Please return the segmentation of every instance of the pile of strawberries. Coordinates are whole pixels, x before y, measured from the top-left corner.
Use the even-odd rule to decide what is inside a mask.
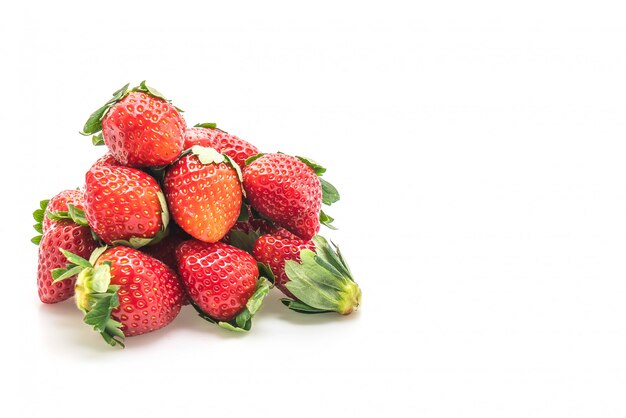
[[[284,292],[283,305],[300,313],[336,312],[348,315],[360,305],[361,292],[338,248],[318,234],[321,223],[331,228],[333,219],[321,210],[322,204],[331,205],[339,200],[339,193],[331,184],[320,177],[326,169],[307,158],[279,153],[260,153],[255,146],[208,123],[188,127],[179,110],[155,89],[143,83],[132,89],[128,84],[114,93],[112,98],[90,116],[81,133],[90,136],[95,145],[106,145],[109,151],[91,166],[85,176],[85,188],[63,191],[49,200],[44,200],[33,214],[39,235],[31,240],[39,246],[37,279],[39,297],[43,303],[59,303],[74,296],[76,304],[84,313],[84,320],[110,344],[124,346],[123,338],[153,331],[172,323],[184,304],[189,304],[206,320],[229,330],[246,331],[251,330],[252,318],[273,286]]]

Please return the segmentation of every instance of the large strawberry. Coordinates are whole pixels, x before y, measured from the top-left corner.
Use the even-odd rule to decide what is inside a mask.
[[[51,272],[55,269],[63,267],[67,264],[65,258],[59,250],[67,250],[82,256],[88,256],[98,245],[88,227],[79,225],[70,220],[62,219],[54,222],[42,235],[39,242],[37,280],[39,298],[44,303],[55,303],[63,301],[71,297],[74,293],[74,287],[75,275],[70,276],[68,281],[53,284],[53,277]]]
[[[146,85],[144,80],[139,86],[128,90],[128,84],[115,92],[109,101],[90,116],[83,129],[82,134],[87,135],[99,134],[93,137],[94,144],[99,144],[103,141],[117,161],[124,165],[135,167],[161,166],[169,164],[177,158],[183,149],[185,122],[178,110],[160,93],[152,87]]]
[[[344,315],[353,312],[359,306],[361,298],[361,290],[355,282],[347,265],[337,247],[331,248],[323,237],[316,235],[312,241],[285,238],[269,235],[263,235],[255,244],[253,254],[256,260],[269,266],[275,278],[275,285],[291,299],[283,299],[282,302],[291,309],[303,313],[320,313],[334,311]]]
[[[121,246],[111,248],[101,247],[93,252],[89,260],[67,251],[63,252],[70,264],[65,268],[53,271],[57,281],[62,281],[73,274],[78,274],[76,285],[76,305],[85,313],[84,322],[91,326],[102,335],[106,342],[113,346],[117,344],[123,345],[122,341],[125,336],[134,336],[147,333],[163,327],[173,321],[180,311],[183,298],[183,290],[177,275],[168,267],[158,260],[132,248]]]
[[[262,155],[255,159],[249,159],[243,174],[243,181],[248,200],[254,209],[263,216],[276,223],[303,239],[311,239],[320,229],[320,220],[326,220],[321,210],[322,200],[322,185],[314,169],[302,159],[279,153]]]
[[[85,199],[85,217],[93,230],[106,244],[122,244],[138,247],[145,245],[161,236],[167,227],[169,219],[169,215],[163,194],[156,180],[142,171],[132,168],[117,166],[103,166],[92,167],[86,174]]]
[[[259,150],[255,146],[244,140],[219,129],[218,129],[214,123],[202,123],[187,129],[185,133],[185,139],[184,148],[188,149],[195,145],[214,148],[219,152],[228,156],[243,169],[247,159],[258,154]]]
[[[232,164],[229,158],[212,149],[199,146],[193,146],[190,152],[170,167],[165,176],[164,185],[165,194],[173,218],[181,228],[195,238],[207,242],[216,242],[223,238],[236,221],[240,213],[242,201],[242,193],[239,170],[237,164]]]
[[[220,242],[216,243],[208,243],[195,240],[189,240],[180,245],[177,250],[178,269],[182,278],[185,287],[193,305],[198,311],[202,317],[227,329],[248,331],[251,327],[251,319],[261,306],[263,298],[269,291],[270,286],[265,277],[259,277],[259,271],[256,261],[248,253],[229,245]]]

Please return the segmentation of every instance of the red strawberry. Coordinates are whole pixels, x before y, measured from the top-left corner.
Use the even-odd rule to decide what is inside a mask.
[[[91,167],[91,169],[98,167],[105,166],[119,166],[121,165],[113,156],[110,152],[107,152],[107,153],[94,162],[94,163]]]
[[[70,220],[63,219],[54,222],[44,233],[39,244],[37,280],[39,298],[44,303],[55,303],[63,301],[71,297],[74,293],[75,274],[71,276],[65,281],[53,284],[52,270],[66,266],[67,262],[60,249],[67,250],[86,258],[98,245],[93,238],[89,228],[75,223]]]
[[[244,170],[243,178],[248,200],[254,209],[263,216],[273,221],[303,239],[311,239],[320,229],[320,212],[322,201],[322,187],[315,171],[298,158],[282,154],[266,154],[252,161]]]
[[[287,289],[286,284],[289,280],[285,272],[285,260],[292,260],[300,262],[300,252],[304,249],[315,250],[315,244],[311,241],[302,240],[295,237],[292,239],[271,235],[263,235],[254,243],[253,255],[256,260],[269,266],[275,278],[275,286],[290,298],[295,299],[297,298]]]
[[[214,124],[208,124],[199,124],[192,128],[188,128],[185,134],[185,141],[184,148],[188,149],[195,145],[213,148],[219,152],[228,156],[243,169],[246,159],[258,154],[259,150],[253,145],[246,141],[228,133],[216,128]]]
[[[193,126],[195,127],[189,127],[185,130],[184,135],[184,149],[190,149],[192,146],[197,145],[210,148],[217,148],[217,144],[216,137],[220,131],[216,129],[211,129],[203,127]]]
[[[64,190],[50,199],[45,210],[42,222],[42,233],[45,233],[51,226],[51,225],[59,221],[52,219],[49,215],[50,213],[63,212],[68,212],[68,204],[73,205],[76,209],[83,210],[84,194],[81,190]]]
[[[124,243],[136,247],[146,245],[158,234],[165,230],[169,220],[169,216],[163,195],[157,182],[149,175],[137,169],[122,167],[100,166],[92,169],[86,173],[85,208],[85,215],[90,226],[99,237],[108,244]]]
[[[254,247],[253,254],[256,260],[269,266],[275,278],[275,285],[291,299],[283,299],[282,302],[291,309],[303,313],[320,313],[334,311],[344,315],[352,312],[358,308],[361,298],[361,290],[352,277],[350,270],[337,247],[331,248],[323,237],[316,235],[311,242],[297,239],[287,239],[268,235],[264,235],[257,240]]]
[[[98,331],[110,345],[122,344],[121,340],[126,336],[134,336],[147,333],[161,328],[173,321],[180,311],[183,297],[183,290],[177,275],[168,267],[158,260],[132,248],[121,246],[111,248],[101,247],[92,253],[89,261],[69,252],[62,252],[70,263],[67,268],[55,271],[56,280],[64,280],[66,276],[73,272],[79,272],[76,284],[76,304],[85,314],[84,321]]]
[[[127,85],[113,94],[113,98],[90,116],[83,129],[83,134],[88,135],[95,134],[101,131],[104,142],[108,147],[115,159],[124,165],[136,167],[162,166],[172,163],[179,155],[183,149],[183,135],[186,125],[178,110],[172,105],[156,90],[146,85],[144,80],[139,86],[129,90]]]
[[[184,156],[180,159],[167,171],[164,182],[165,193],[173,218],[180,227],[196,239],[207,242],[216,242],[222,239],[238,218],[242,201],[242,191],[238,172],[227,157],[210,148],[194,146],[191,153]]]
[[[264,277],[259,279],[259,271],[255,260],[248,253],[224,243],[207,243],[194,240],[190,240],[180,245],[177,250],[178,268],[188,295],[192,299],[194,306],[204,318],[212,322],[217,322],[228,329],[249,330],[251,326],[251,318],[260,307],[263,297],[269,292],[269,286]]]

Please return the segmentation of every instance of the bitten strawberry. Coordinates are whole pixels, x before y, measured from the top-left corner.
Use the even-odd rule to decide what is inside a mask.
[[[228,156],[243,169],[247,159],[258,154],[259,150],[252,144],[244,140],[219,129],[218,129],[214,123],[203,123],[187,129],[185,133],[185,139],[184,148],[188,149],[195,145],[213,148],[219,152]]]
[[[282,299],[282,302],[292,310],[304,313],[320,313],[334,311],[344,315],[349,314],[358,308],[361,300],[361,290],[355,282],[347,265],[337,247],[331,248],[323,237],[317,235],[310,241],[282,238],[264,234],[255,244],[253,253],[256,260],[269,266],[275,277],[275,285],[292,299]]]
[[[66,281],[53,283],[52,270],[63,267],[68,264],[60,250],[67,250],[86,258],[98,245],[94,239],[89,228],[77,224],[70,220],[63,219],[54,222],[44,233],[39,244],[37,279],[39,299],[44,303],[58,303],[71,297],[74,293],[75,274],[71,276]]]
[[[154,239],[158,238],[158,234],[163,234],[169,222],[169,215],[163,194],[155,179],[142,171],[127,167],[97,166],[86,173],[85,202],[85,216],[91,228],[106,244],[123,244],[135,247],[140,247],[149,243]]]
[[[113,346],[117,344],[123,345],[122,340],[127,336],[134,336],[154,331],[167,325],[174,320],[180,311],[183,298],[183,290],[178,278],[172,270],[160,261],[132,248],[121,246],[111,248],[101,247],[92,252],[89,261],[68,251],[63,252],[70,264],[64,269],[54,270],[56,281],[62,281],[72,274],[78,274],[76,285],[76,305],[85,313],[84,322],[91,326],[100,333],[106,342]]]
[[[165,176],[164,187],[166,198],[174,220],[185,231],[195,238],[207,242],[216,242],[223,238],[236,221],[240,212],[242,201],[242,191],[238,166],[232,164],[229,158],[212,149],[199,146],[193,146],[189,154],[185,155],[169,168]]]
[[[320,229],[320,213],[322,202],[322,189],[321,184],[314,170],[298,158],[283,154],[265,154],[252,161],[244,168],[243,181],[248,200],[254,209],[263,216],[273,221],[303,239],[311,239]]]
[[[269,291],[269,284],[264,277],[259,278],[259,271],[256,261],[248,253],[224,243],[207,243],[195,240],[190,240],[180,245],[177,250],[178,268],[188,295],[192,299],[192,303],[202,317],[227,329],[248,331],[251,327],[251,319],[261,306],[263,298]]]
[[[140,167],[162,166],[172,163],[183,150],[183,136],[186,125],[184,120],[177,109],[155,89],[146,85],[144,80],[139,86],[129,90],[128,84],[114,93],[112,98],[106,104],[91,115],[85,125],[82,134],[87,135],[102,133],[93,137],[94,144],[105,143],[116,160],[125,166]]]

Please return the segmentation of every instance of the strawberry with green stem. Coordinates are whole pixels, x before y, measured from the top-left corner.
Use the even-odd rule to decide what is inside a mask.
[[[214,149],[195,145],[169,168],[165,176],[164,185],[165,195],[173,218],[182,229],[196,239],[206,242],[216,242],[222,239],[235,223],[240,213],[242,202],[241,174],[238,165],[227,156],[219,153]]]
[[[260,309],[263,300],[269,291],[271,277],[267,278],[259,275],[259,267],[251,255],[237,248],[220,242],[214,243],[208,243],[190,239],[179,246],[176,252],[178,263],[178,269],[191,302],[201,316],[208,321],[230,330],[239,331],[247,331],[251,329],[253,316]]]
[[[110,248],[100,247],[94,251],[88,260],[69,251],[62,251],[69,264],[52,272],[56,282],[62,282],[77,274],[75,290],[77,307],[84,312],[84,322],[98,332],[109,345],[123,345],[124,337],[140,335],[160,329],[173,321],[180,311],[184,295],[179,279],[173,271],[160,261],[132,248],[120,246]]]
[[[327,170],[311,160],[303,157],[295,157],[280,153],[273,154],[260,154],[248,159],[243,174],[243,181],[248,200],[251,205],[259,214],[291,232],[302,239],[309,240],[319,231],[320,223],[334,229],[331,223],[333,219],[321,211],[322,202],[329,205],[339,200],[339,195],[336,189],[329,183],[318,178]]]
[[[184,134],[186,124],[178,109],[157,90],[149,86],[144,81],[138,86],[130,89],[128,84],[113,93],[113,97],[91,115],[85,124],[81,133],[88,136],[93,135],[92,140],[95,145],[106,144],[114,158],[124,165],[134,167],[143,167],[162,166],[172,163],[183,150]]]
[[[33,238],[32,242],[38,245],[38,259],[37,278],[38,294],[41,301],[48,304],[61,302],[71,297],[74,293],[74,286],[75,276],[71,276],[68,280],[62,283],[53,283],[52,270],[62,267],[66,264],[61,250],[68,250],[83,256],[87,256],[98,246],[97,239],[86,225],[85,221],[80,219],[81,209],[83,205],[83,193],[77,190],[67,190],[58,194],[48,201],[42,201],[39,208],[32,214],[37,222],[34,227],[41,234]],[[70,213],[74,215],[78,222],[71,218]]]
[[[127,167],[102,165],[94,167],[87,172],[86,177],[84,212],[87,222],[97,235],[106,243],[112,245],[122,244],[137,248],[155,241],[165,236],[169,220],[169,213],[164,196],[156,180],[141,170]]]
[[[349,314],[359,307],[361,300],[361,290],[354,280],[351,272],[339,250],[333,243],[333,249],[324,238],[317,235],[310,241],[287,239],[267,235],[260,238],[255,245],[253,255],[258,262],[268,264],[276,278],[276,286],[291,298],[282,299],[283,304],[295,311],[303,313],[313,313],[336,312],[344,315]]]

